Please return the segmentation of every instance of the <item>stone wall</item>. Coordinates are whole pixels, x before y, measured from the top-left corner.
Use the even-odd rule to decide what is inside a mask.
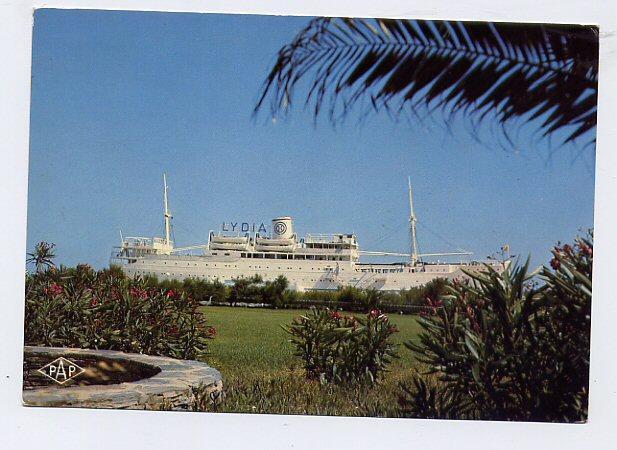
[[[189,407],[194,388],[200,387],[202,393],[206,392],[215,401],[219,401],[224,397],[221,374],[215,369],[202,362],[136,354],[130,354],[117,351],[25,346],[24,351],[24,358],[35,357],[39,359],[44,356],[50,362],[59,357],[72,358],[99,358],[127,364],[141,364],[160,371],[153,376],[135,381],[115,384],[79,386],[77,385],[40,387],[23,391],[23,401],[26,406],[107,408],[118,409],[161,409],[184,410]]]

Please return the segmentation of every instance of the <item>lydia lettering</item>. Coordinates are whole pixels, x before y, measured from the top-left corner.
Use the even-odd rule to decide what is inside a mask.
[[[262,222],[259,224],[255,223],[243,222],[233,222],[223,222],[221,228],[222,231],[227,232],[231,231],[232,232],[253,232],[266,233],[267,231],[266,225]]]

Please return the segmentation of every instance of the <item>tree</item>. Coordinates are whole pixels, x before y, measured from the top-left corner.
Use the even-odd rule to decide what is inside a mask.
[[[55,253],[53,249],[55,246],[55,244],[42,241],[35,245],[34,251],[31,253],[27,253],[27,258],[26,262],[34,264],[36,269],[37,273],[42,271],[44,269],[49,268],[54,266],[53,260],[55,257]]]
[[[263,297],[263,302],[271,305],[277,308],[283,307],[285,304],[287,299],[286,292],[289,286],[289,283],[286,277],[279,275],[275,280],[266,282],[264,286],[262,291]]]
[[[315,118],[325,109],[333,124],[343,118],[357,103],[368,105],[365,112],[385,111],[393,117],[399,117],[405,110],[417,116],[422,106],[429,111],[441,109],[448,120],[459,113],[470,118],[476,127],[489,114],[493,114],[509,140],[505,125],[516,118],[543,119],[540,128],[545,136],[563,128],[567,131],[566,143],[584,135],[594,144],[595,139],[590,131],[595,130],[598,74],[598,28],[593,26],[525,24],[384,19],[316,18],[287,45],[280,49],[277,60],[264,82],[255,112],[262,108],[269,97],[271,113],[287,112],[294,101],[294,88],[302,81],[308,88],[304,102],[305,107],[312,108]]]
[[[248,278],[243,277],[235,279],[229,291],[228,301],[231,306],[241,302],[248,303],[256,303],[260,302],[262,298],[261,293],[261,288],[260,284],[264,281],[260,275],[255,275]]]

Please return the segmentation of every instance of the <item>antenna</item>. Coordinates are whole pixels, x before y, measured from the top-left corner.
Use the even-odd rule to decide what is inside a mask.
[[[409,222],[410,226],[411,250],[411,264],[414,265],[420,260],[418,252],[418,244],[416,234],[416,226],[417,220],[414,213],[413,204],[413,194],[411,184],[410,177],[408,177],[409,206],[410,208]]]
[[[165,232],[165,236],[166,242],[165,240],[166,245],[170,246],[171,222],[171,214],[169,213],[168,202],[168,188],[166,180],[166,175],[167,174],[163,173],[164,195],[164,210]]]

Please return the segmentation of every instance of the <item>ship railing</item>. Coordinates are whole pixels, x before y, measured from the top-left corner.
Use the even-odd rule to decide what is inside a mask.
[[[294,253],[300,254],[311,255],[342,255],[347,256],[351,255],[353,256],[357,255],[355,249],[343,248],[331,248],[327,249],[314,248],[302,247],[295,250]]]
[[[337,243],[341,242],[341,235],[345,239],[352,239],[347,237],[346,238],[347,234],[340,233],[328,234],[323,234],[319,233],[315,234],[310,233],[306,235],[304,241],[308,243],[331,243],[335,242]]]
[[[153,248],[153,239],[148,237],[125,237],[122,242],[122,247],[134,247]]]
[[[165,238],[155,237],[154,238],[150,237],[132,236],[123,238],[123,246],[134,246],[147,247],[151,247],[156,244],[159,245],[165,245],[167,242]]]
[[[125,255],[121,247],[113,247],[109,260],[110,266],[113,265],[121,266],[127,264],[131,258]]]

